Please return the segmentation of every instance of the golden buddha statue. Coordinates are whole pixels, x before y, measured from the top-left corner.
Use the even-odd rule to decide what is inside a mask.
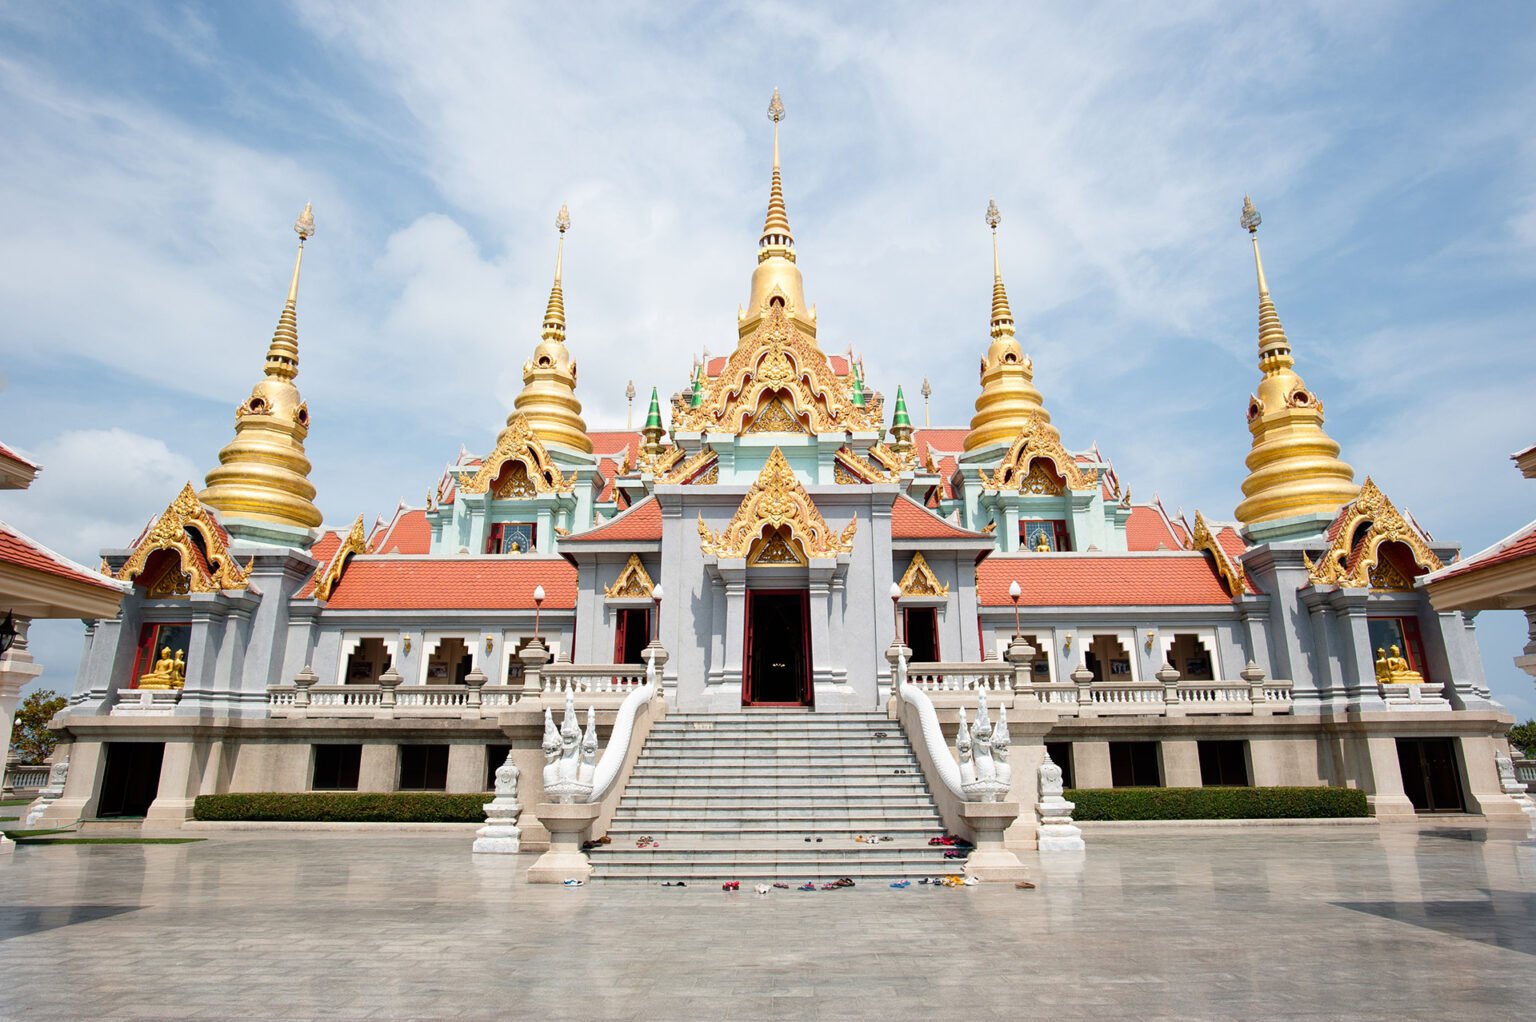
[[[142,675],[138,681],[138,688],[150,690],[174,690],[183,688],[185,676],[185,653],[179,650],[173,656],[171,648],[167,646],[162,649],[160,658],[156,662],[153,671]]]
[[[1043,530],[1038,534],[1034,549],[1035,552],[1044,553],[1052,551],[1052,547],[1051,542],[1047,534]]]
[[[1399,646],[1393,645],[1386,649],[1378,647],[1376,651],[1375,672],[1377,682],[1385,684],[1421,684],[1425,681],[1420,673],[1411,669]]]

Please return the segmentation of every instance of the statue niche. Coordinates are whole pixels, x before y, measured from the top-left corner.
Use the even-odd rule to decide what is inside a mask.
[[[156,661],[154,669],[139,678],[137,687],[146,690],[179,690],[184,687],[185,677],[185,652],[177,649],[173,656],[171,648],[167,646],[162,649],[160,658]]]

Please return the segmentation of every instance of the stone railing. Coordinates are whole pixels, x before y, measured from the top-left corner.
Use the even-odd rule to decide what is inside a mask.
[[[543,667],[540,676],[543,693],[557,695],[591,693],[627,693],[646,683],[646,666],[642,664],[605,665],[599,664],[574,664],[557,662]]]
[[[7,791],[32,791],[39,790],[47,784],[50,772],[49,765],[33,765],[11,764],[6,767],[3,780],[3,788]]]
[[[280,718],[312,717],[333,718],[461,718],[495,717],[497,713],[515,704],[523,693],[520,685],[419,685],[357,684],[323,685],[310,684],[272,685],[267,689],[269,716]]]
[[[116,690],[114,704],[109,712],[111,716],[145,716],[173,714],[182,694],[180,689],[145,689],[132,688]]]
[[[1526,786],[1527,791],[1536,792],[1536,760],[1530,759],[1516,759],[1514,765],[1517,779]]]
[[[1012,691],[1014,686],[1015,667],[1003,661],[945,663],[933,662],[913,662],[907,666],[906,682],[926,692],[949,691],[985,691],[994,693]]]

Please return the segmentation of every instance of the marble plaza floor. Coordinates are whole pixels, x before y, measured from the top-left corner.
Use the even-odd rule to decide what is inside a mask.
[[[229,834],[196,844],[22,847],[0,871],[0,1016],[28,1019],[109,1018],[883,1019],[1483,1019],[1528,1017],[1536,965],[1536,844],[1524,832],[1401,825],[1224,829],[1181,834],[1093,834],[1086,858],[1030,862],[1039,889],[858,886],[851,890],[754,894],[596,883],[580,890],[527,886],[519,877],[532,858],[473,860],[467,835]]]

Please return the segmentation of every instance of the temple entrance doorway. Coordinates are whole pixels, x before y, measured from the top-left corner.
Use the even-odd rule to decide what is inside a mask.
[[[157,742],[108,742],[106,746],[106,759],[97,813],[97,817],[144,817],[157,795],[165,744]]]
[[[1418,813],[1465,813],[1460,772],[1453,738],[1397,738],[1396,743],[1405,793]]]
[[[748,590],[743,687],[743,706],[813,706],[810,664],[808,593],[804,590]]]

